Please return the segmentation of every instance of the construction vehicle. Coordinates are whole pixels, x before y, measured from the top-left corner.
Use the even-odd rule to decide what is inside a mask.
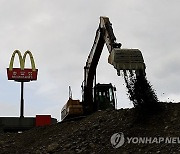
[[[79,116],[83,115],[83,108],[80,102],[80,100],[73,100],[72,97],[72,93],[70,85],[69,87],[69,98],[67,102],[64,106],[61,111],[61,119],[64,119],[76,117],[78,114]]]
[[[120,75],[120,71],[127,70],[131,70],[129,71],[135,70],[138,75],[139,70],[145,70],[145,66],[144,62],[143,57],[139,49],[121,49],[121,43],[116,43],[116,38],[113,32],[112,25],[110,22],[108,17],[100,17],[100,23],[96,33],[95,39],[91,50],[86,62],[84,69],[84,80],[82,86],[82,101],[74,100],[71,97],[61,111],[61,119],[64,120],[69,118],[76,117],[83,115],[88,115],[99,110],[103,110],[108,108],[112,109],[116,109],[115,102],[115,87],[112,86],[112,84],[96,84],[96,70],[103,48],[105,43],[109,52],[108,62],[117,70],[117,74]]]

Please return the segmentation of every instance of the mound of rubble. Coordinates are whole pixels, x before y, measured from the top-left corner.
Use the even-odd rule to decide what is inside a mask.
[[[85,153],[90,154],[103,153],[101,154],[108,153],[132,154],[137,153],[180,153],[180,103],[160,103],[162,110],[158,113],[152,115],[141,117],[135,108],[129,109],[121,109],[113,111],[109,110],[103,111],[99,111],[85,118],[74,121],[62,122],[49,126],[43,127],[39,127],[26,131],[22,133],[0,133],[0,153],[5,154],[35,154],[58,153],[62,154]],[[117,134],[115,138],[113,138],[113,134]],[[122,136],[118,136],[119,133]],[[124,137],[124,140],[121,138]]]

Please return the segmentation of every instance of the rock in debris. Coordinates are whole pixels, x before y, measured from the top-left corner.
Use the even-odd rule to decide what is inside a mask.
[[[56,142],[53,143],[49,145],[48,144],[47,152],[51,153],[55,151],[59,146],[60,145]]]

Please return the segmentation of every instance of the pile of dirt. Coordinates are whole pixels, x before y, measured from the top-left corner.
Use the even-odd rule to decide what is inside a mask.
[[[152,115],[144,119],[139,120],[137,115],[138,113],[135,108],[130,109],[126,109],[99,111],[85,118],[76,121],[62,122],[50,126],[42,127],[38,127],[22,133],[0,133],[0,153],[7,154],[26,154],[30,153],[34,154],[59,153],[61,154],[66,153],[87,153],[91,154],[102,153],[102,154],[107,153],[133,154],[134,153],[180,153],[180,137],[180,114],[180,103],[160,103],[163,109],[161,112]],[[111,136],[116,133],[123,134],[124,136],[124,143],[121,147],[119,143],[123,144],[122,143],[122,136],[114,138]],[[139,141],[137,137],[148,137],[148,140],[145,142]],[[132,139],[131,142],[128,142],[128,137]],[[168,143],[164,140],[168,138]],[[160,137],[161,141],[162,142],[158,142]],[[155,140],[151,141],[153,137]]]

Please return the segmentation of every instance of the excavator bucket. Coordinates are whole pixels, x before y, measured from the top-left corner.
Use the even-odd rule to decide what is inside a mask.
[[[112,64],[117,71],[118,76],[120,76],[120,72],[121,70],[125,71],[123,70],[128,70],[130,71],[135,70],[137,73],[139,69],[144,71],[145,69],[145,65],[143,57],[141,51],[138,49],[126,49],[114,48],[110,54],[108,59],[108,63]]]

